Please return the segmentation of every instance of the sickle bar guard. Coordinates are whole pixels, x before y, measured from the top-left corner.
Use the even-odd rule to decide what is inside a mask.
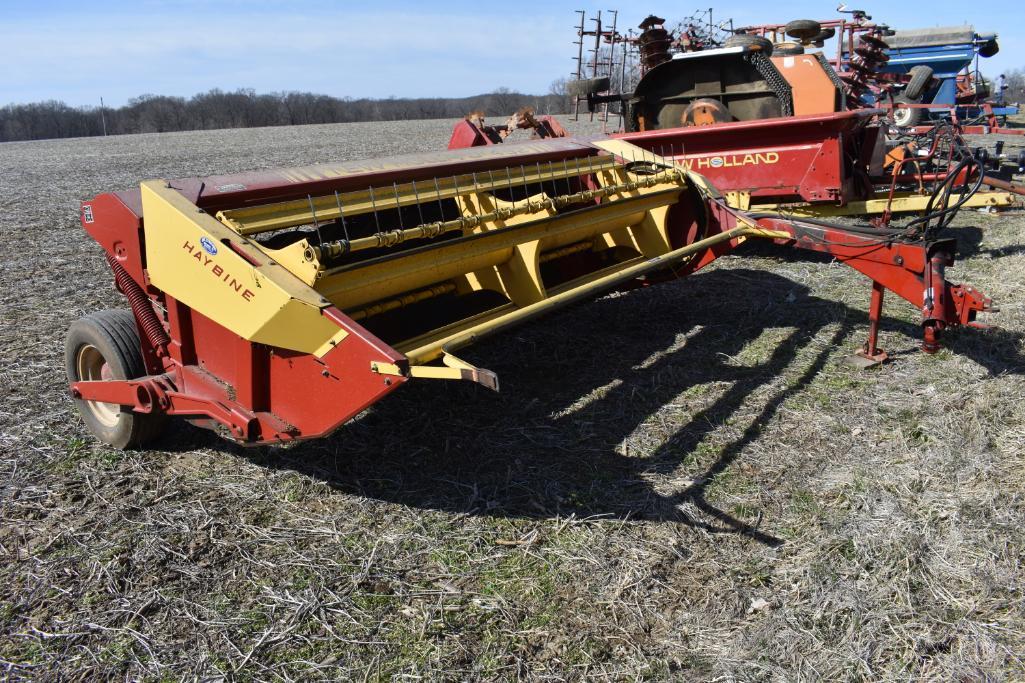
[[[248,445],[324,436],[407,381],[418,379],[465,380],[498,389],[498,377],[458,358],[459,348],[567,304],[619,288],[629,288],[690,274],[754,236],[834,255],[873,279],[873,312],[867,356],[880,358],[873,339],[885,288],[921,307],[926,350],[934,350],[944,327],[969,323],[989,302],[973,290],[946,283],[944,269],[953,263],[952,244],[791,220],[774,214],[745,214],[729,206],[703,177],[624,140],[560,138],[381,160],[198,179],[145,181],[137,191],[101,195],[82,205],[82,225],[106,251],[118,287],[131,305],[131,312],[92,314],[72,325],[66,352],[71,391],[89,427],[100,439],[120,447],[139,445],[157,434],[162,417],[176,414]]]

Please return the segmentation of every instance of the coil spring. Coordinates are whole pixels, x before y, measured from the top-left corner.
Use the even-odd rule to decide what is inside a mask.
[[[671,40],[669,32],[660,27],[645,29],[638,38],[641,65],[644,70],[650,69],[670,59],[669,51]]]
[[[849,63],[849,72],[841,78],[846,83],[849,95],[858,100],[869,91],[869,83],[889,61],[889,57],[886,52],[889,46],[882,38],[882,31],[877,29],[870,32],[861,33],[858,46],[854,50],[855,54]]]
[[[149,298],[139,285],[113,256],[107,253],[106,258],[114,275],[115,281],[118,288],[127,298],[134,315],[141,325],[148,341],[158,357],[166,355],[166,346],[171,341],[152,308]]]

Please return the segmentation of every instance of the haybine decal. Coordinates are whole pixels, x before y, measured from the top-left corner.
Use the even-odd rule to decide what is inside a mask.
[[[192,244],[187,239],[183,244],[183,249],[189,253],[201,266],[238,293],[245,301],[251,301],[255,293],[249,289],[214,262],[213,258],[203,253],[206,251],[212,254],[217,254],[217,249],[207,237],[201,238],[202,248]],[[209,251],[212,246],[213,251]]]
[[[700,170],[729,168],[758,165],[769,165],[778,163],[780,159],[779,152],[718,155],[699,157],[687,157],[677,158],[677,163],[683,165],[686,170]]]

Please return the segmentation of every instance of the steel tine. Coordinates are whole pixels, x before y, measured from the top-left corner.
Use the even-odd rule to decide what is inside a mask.
[[[399,228],[403,230],[402,208],[400,203],[398,190],[396,182],[393,182],[393,186],[394,196],[398,218]]]
[[[551,180],[553,187],[553,196],[558,196],[558,191],[556,173],[554,169],[554,165],[551,159],[548,163],[550,172]]]
[[[514,209],[516,200],[515,198],[515,194],[513,190],[513,184],[510,170],[508,166],[506,166],[507,181],[509,187],[510,195],[513,205]]]
[[[425,222],[423,214],[423,210],[415,180],[411,181],[412,188],[417,206],[420,220],[420,224],[423,225]]]
[[[474,201],[473,205],[479,213],[483,210],[481,204],[479,194],[480,193],[479,186],[479,181],[475,171],[471,171],[471,179],[473,186]]]
[[[491,185],[491,193],[493,197],[495,194],[496,186],[496,182],[494,178],[493,171],[489,168],[488,172]]]
[[[374,192],[372,186],[368,188],[369,190],[369,196],[371,201],[373,216],[374,214],[375,224],[378,232],[381,232],[381,230],[378,213],[377,214],[376,202]]]
[[[521,178],[523,182],[524,191],[525,197],[529,206],[529,195],[530,197],[529,189],[525,173],[525,168],[523,164],[521,164]]]
[[[454,190],[457,215],[456,218],[461,218],[461,212],[459,206],[458,198],[461,194],[459,187],[457,175],[452,175],[452,185]]]
[[[564,178],[566,182],[567,190],[567,195],[573,194],[570,179],[570,172],[568,168],[568,160],[564,158],[563,162],[564,166]]]
[[[342,224],[343,230],[345,236],[346,242],[351,242],[349,235],[343,209],[341,204],[339,195],[336,190],[334,193],[336,199],[336,203],[339,211],[339,216]]]
[[[444,222],[445,218],[443,204],[441,195],[440,188],[436,175],[433,179],[434,186],[436,191],[437,201],[441,215],[441,221]]]
[[[319,244],[323,243],[319,222],[316,216],[315,207],[312,198],[312,196],[308,194],[307,197],[310,205],[312,217]]]

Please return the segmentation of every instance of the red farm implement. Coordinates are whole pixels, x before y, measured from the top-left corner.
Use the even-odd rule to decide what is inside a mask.
[[[130,311],[91,314],[73,324],[66,343],[70,390],[92,432],[103,441],[121,447],[140,445],[158,434],[165,416],[179,416],[247,445],[321,437],[411,380],[462,380],[497,389],[498,377],[457,357],[458,350],[476,341],[579,300],[690,275],[752,238],[828,254],[866,275],[872,283],[871,323],[865,357],[881,360],[875,334],[886,289],[920,309],[924,351],[935,351],[945,328],[972,324],[977,313],[989,309],[989,301],[973,289],[947,281],[955,244],[936,238],[927,224],[916,230],[847,226],[771,212],[737,210],[695,167],[651,151],[667,145],[653,134],[581,141],[566,137],[377,160],[195,179],[146,181],[136,190],[98,196],[82,205],[82,226],[105,250],[117,287],[129,301]],[[844,115],[835,133],[860,117]]]

